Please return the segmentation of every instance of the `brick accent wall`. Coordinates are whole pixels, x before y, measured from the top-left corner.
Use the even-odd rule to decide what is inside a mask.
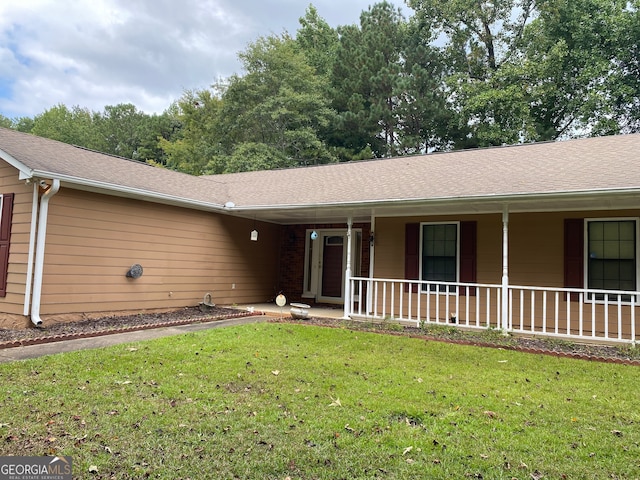
[[[344,224],[320,224],[290,225],[282,228],[282,235],[280,243],[280,258],[279,291],[283,293],[289,302],[301,302],[313,304],[313,299],[303,298],[305,247],[307,229],[314,229],[318,230],[335,228],[346,229],[348,225]],[[352,229],[360,229],[362,233],[362,247],[361,272],[353,272],[353,276],[368,276],[370,259],[370,223],[358,223],[353,225]]]

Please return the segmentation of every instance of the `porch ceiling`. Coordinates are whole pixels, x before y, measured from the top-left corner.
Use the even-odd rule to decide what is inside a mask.
[[[433,216],[445,216],[479,214],[501,214],[506,206],[510,213],[537,212],[623,210],[640,208],[640,191],[628,191],[576,192],[561,194],[545,194],[533,195],[450,198],[435,199],[395,200],[379,202],[344,204],[329,204],[230,208],[228,213],[257,220],[281,224],[322,223],[344,223],[348,217],[352,217],[354,222],[369,222],[372,217]]]

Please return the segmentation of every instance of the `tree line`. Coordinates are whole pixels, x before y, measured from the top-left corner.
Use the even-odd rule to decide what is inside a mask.
[[[383,0],[362,12],[359,23],[332,28],[310,4],[296,32],[260,37],[238,54],[244,71],[217,82],[208,89],[185,91],[181,98],[160,115],[147,115],[129,103],[105,107],[102,113],[60,104],[32,118],[0,119],[0,125],[197,175],[280,168],[566,138],[640,132],[640,0],[404,0],[413,13],[406,19],[400,10]]]

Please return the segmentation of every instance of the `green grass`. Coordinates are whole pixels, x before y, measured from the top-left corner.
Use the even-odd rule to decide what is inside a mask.
[[[399,336],[300,325],[259,324],[208,331],[146,342],[0,365],[0,455],[72,455],[75,478],[256,479],[482,478],[487,479],[640,478],[640,368],[432,342]]]

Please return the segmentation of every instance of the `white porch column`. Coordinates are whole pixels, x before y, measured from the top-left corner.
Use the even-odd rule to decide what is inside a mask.
[[[344,319],[349,318],[351,313],[351,285],[352,267],[351,263],[352,253],[352,230],[353,218],[348,216],[347,225],[347,255],[345,275],[344,300]]]
[[[371,220],[370,233],[372,241],[370,239],[369,248],[369,278],[374,278],[375,242],[375,217],[372,213]],[[373,282],[369,281],[367,286],[366,313],[368,314],[373,311]],[[362,303],[362,292],[360,292],[360,300]]]
[[[502,249],[503,253],[502,270],[502,287],[501,310],[501,328],[505,333],[508,329],[508,324],[509,316],[508,307],[509,271],[508,250],[509,230],[508,226],[509,220],[509,210],[506,204],[503,209],[502,221],[503,225],[503,244]]]

